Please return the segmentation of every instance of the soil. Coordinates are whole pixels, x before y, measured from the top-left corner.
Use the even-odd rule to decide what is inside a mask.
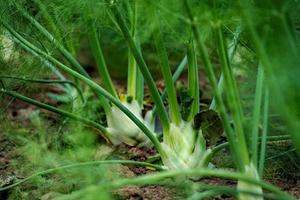
[[[13,183],[16,178],[15,174],[15,170],[14,168],[10,166],[10,162],[16,157],[15,151],[16,145],[11,142],[4,137],[2,133],[0,133],[0,187],[6,186]],[[8,192],[6,191],[2,191],[4,192],[0,192],[0,199],[7,199],[8,195]]]
[[[136,187],[126,187],[121,189],[117,191],[117,195],[116,196],[121,199],[132,200],[171,200],[175,198],[174,195],[174,190],[161,186],[152,186],[142,187],[138,187],[134,186]]]

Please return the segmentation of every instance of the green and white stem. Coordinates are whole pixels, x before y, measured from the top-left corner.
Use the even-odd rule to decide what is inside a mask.
[[[233,38],[231,42],[228,46],[228,51],[229,61],[232,62],[234,58],[238,45],[240,36],[242,31],[242,27],[240,26],[238,26],[236,30],[233,33]],[[220,92],[222,94],[224,90],[224,76],[222,72],[221,74],[218,83],[218,89]],[[216,104],[216,100],[214,96],[213,99],[211,103],[209,108],[215,110],[217,109]]]
[[[260,179],[258,173],[256,165],[257,160],[251,159],[250,161],[251,156],[246,141],[246,136],[244,131],[243,122],[243,114],[239,92],[237,88],[236,80],[234,77],[226,48],[226,42],[224,38],[221,26],[218,26],[216,32],[217,30],[218,43],[220,59],[221,59],[222,69],[224,76],[225,87],[228,88],[228,93],[227,98],[230,103],[229,106],[229,110],[231,111],[236,134],[236,137],[239,142],[240,149],[242,150],[242,161],[243,165],[244,165],[242,169],[247,176],[252,177],[258,180]],[[242,181],[238,181],[237,188],[241,190],[249,189],[251,191],[262,194],[262,188]],[[254,106],[254,129],[253,134],[254,140],[253,142],[257,147],[258,143],[258,135],[256,131],[257,129],[258,120],[255,120],[255,118],[259,118],[259,110]],[[256,103],[259,103],[259,105],[254,104],[259,107],[260,102],[261,96],[261,91],[262,75],[260,75],[258,83],[260,84],[257,88],[256,96],[260,96],[255,98]],[[256,199],[263,199],[250,195],[244,194],[240,194],[239,199],[247,200]],[[256,147],[254,150],[258,149]],[[257,154],[257,151],[254,152]],[[256,158],[256,156],[253,157]]]
[[[194,117],[199,111],[199,86],[198,73],[195,50],[193,43],[189,44],[187,55],[188,67],[188,79],[189,85],[188,89],[191,95],[194,100],[191,107],[188,120],[186,121],[183,120],[180,112],[173,78],[171,73],[171,69],[169,65],[167,52],[164,46],[160,25],[154,34],[155,43],[158,55],[160,61],[160,65],[165,83],[165,88],[167,96],[167,99],[170,110],[170,119],[169,130],[163,130],[163,140],[161,144],[165,152],[161,157],[163,164],[170,169],[189,169],[199,167],[206,167],[208,164],[208,157],[210,150],[206,150],[206,143],[201,130],[195,129],[193,122]],[[159,25],[160,23],[159,13],[156,13],[156,19]]]

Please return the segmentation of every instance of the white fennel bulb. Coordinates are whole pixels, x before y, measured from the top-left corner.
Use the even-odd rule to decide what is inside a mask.
[[[179,126],[171,123],[169,131],[166,135],[164,132],[164,138],[162,144],[164,151],[163,155],[161,155],[163,163],[167,168],[172,169],[190,169],[198,167],[205,167],[209,164],[205,161],[211,150],[206,150],[206,144],[202,134],[202,130],[195,130],[190,122],[182,122]]]
[[[113,105],[110,110],[107,114],[107,122],[108,126],[107,130],[111,141],[114,145],[119,145],[117,144],[124,143],[133,146],[138,144],[142,145],[151,144],[148,138],[132,120],[118,108]],[[128,109],[141,121],[151,130],[154,131],[154,125],[151,124],[151,117],[150,119],[151,114],[147,113],[144,120],[142,114],[142,108],[137,101],[134,100],[130,102],[122,102],[123,105]]]
[[[260,197],[256,195],[246,194],[241,193],[238,197],[239,200],[263,200],[262,194],[263,194],[262,188],[260,186],[249,183],[242,181],[238,181],[238,185],[237,186],[238,190],[250,192],[257,194],[262,196]],[[259,176],[256,168],[253,164],[253,163],[248,164],[250,165],[245,166],[245,174],[252,178],[259,180]]]

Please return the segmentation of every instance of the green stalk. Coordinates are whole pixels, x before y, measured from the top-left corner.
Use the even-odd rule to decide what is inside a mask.
[[[62,110],[50,105],[43,103],[22,95],[16,92],[12,91],[8,91],[4,89],[0,89],[0,92],[7,95],[18,99],[28,103],[44,109],[61,115],[65,117],[67,117],[83,123],[98,129],[107,137],[107,133],[106,128],[101,125],[97,123],[92,121],[85,118],[80,117],[72,113]]]
[[[259,65],[258,68],[256,85],[256,89],[254,103],[254,107],[252,119],[253,119],[252,124],[252,131],[251,140],[250,140],[252,145],[251,148],[252,161],[255,166],[257,167],[258,157],[258,142],[259,130],[259,126],[261,110],[262,95],[263,91],[264,73],[263,67]]]
[[[127,95],[133,97],[134,100],[136,98],[137,90],[137,69],[138,69],[134,58],[130,50],[128,50],[128,67],[127,90]]]
[[[149,88],[150,92],[151,95],[157,107],[158,113],[164,132],[167,132],[169,129],[169,121],[168,116],[161,99],[157,88],[148,68],[143,58],[143,57],[136,44],[133,37],[132,37],[124,19],[119,10],[115,4],[116,3],[109,1],[111,0],[106,0],[109,6],[110,10],[114,16],[116,21],[120,28],[125,39],[129,46],[131,51],[134,56],[140,70]]]
[[[74,82],[67,80],[51,80],[35,79],[23,78],[21,77],[9,76],[3,75],[5,76],[0,76],[0,79],[12,79],[24,81],[36,83],[47,84],[68,84],[75,88],[77,91],[83,103],[85,103],[85,100],[83,94],[81,90]]]
[[[180,63],[173,75],[172,78],[173,83],[175,83],[178,79],[184,70],[186,65],[187,65],[187,56],[185,56]],[[165,91],[164,89],[164,91],[163,94]]]
[[[227,87],[229,106],[232,114],[236,136],[238,143],[239,148],[241,152],[241,156],[243,167],[242,172],[247,176],[253,177],[259,179],[257,172],[257,166],[250,161],[248,147],[246,141],[243,124],[244,123],[241,102],[240,97],[235,78],[233,74],[232,69],[229,62],[228,53],[222,30],[220,25],[216,27],[217,31],[218,43],[219,54],[221,61],[222,67],[222,71],[224,75],[224,80]],[[248,188],[253,191],[263,193],[262,188],[257,186],[246,183],[242,180],[238,180],[237,188]],[[238,199],[252,199],[253,197],[246,195],[242,194],[238,196]]]
[[[75,69],[83,75],[85,75],[86,77],[90,77],[89,76],[82,66],[79,63],[60,43],[53,35],[49,32],[37,21],[32,17],[22,8],[17,4],[16,3],[17,8],[21,11],[22,15],[28,19],[36,29],[40,31],[45,37],[50,42],[55,45],[55,46]]]
[[[231,108],[236,132],[236,136],[238,141],[239,149],[240,147],[241,158],[244,166],[249,164],[250,162],[248,150],[244,132],[243,127],[243,117],[241,105],[239,97],[238,90],[236,84],[229,61],[226,47],[225,42],[222,31],[220,26],[217,26],[218,44],[219,51],[219,55],[221,60],[223,75],[224,73],[224,80],[227,87],[228,97],[229,103],[230,101],[229,107]]]
[[[138,73],[137,68],[138,70],[137,65],[135,61],[135,59],[129,47],[128,50],[128,72],[127,77],[128,75],[127,88],[127,95],[131,96],[134,100],[136,98],[137,90],[137,75]],[[129,17],[130,27],[131,36],[132,36],[135,42],[136,42],[135,32],[136,32],[137,14],[137,8],[136,1],[134,0],[126,2],[128,3],[127,7],[128,6]]]
[[[104,97],[110,101],[115,105],[135,123],[145,134],[150,140],[153,144],[159,153],[163,154],[164,152],[162,150],[160,142],[152,132],[152,131],[148,129],[146,125],[141,121],[129,110],[116,98],[96,83],[87,77],[73,70],[46,53],[42,51],[38,48],[33,45],[24,38],[19,34],[12,29],[7,24],[3,23],[3,24],[6,28],[13,36],[30,49],[35,52],[39,55],[55,65],[60,69],[64,71],[70,75],[75,77],[87,84],[91,89],[99,94],[99,95]]]
[[[19,185],[32,179],[36,177],[45,175],[59,171],[75,168],[90,166],[94,165],[111,164],[117,164],[134,165],[152,168],[163,171],[164,170],[166,170],[161,166],[152,164],[145,162],[134,161],[128,160],[95,160],[97,161],[92,161],[76,163],[67,165],[64,165],[56,167],[42,171],[38,172],[27,177],[13,184],[9,185],[5,187],[0,188],[0,191],[4,191],[10,189]]]
[[[109,92],[116,98],[118,98],[118,95],[113,85],[113,83],[109,74],[105,60],[102,50],[98,35],[100,35],[99,34],[96,29],[92,17],[92,7],[91,3],[88,2],[86,6],[86,11],[85,15],[87,15],[86,17],[88,38],[89,38],[91,48],[94,58],[96,61],[96,65],[98,72],[103,80],[104,88]]]
[[[193,100],[191,107],[191,109],[188,117],[188,121],[189,121],[193,120],[194,116],[199,112],[200,97],[199,90],[199,83],[198,70],[197,63],[196,52],[194,42],[192,40],[188,47],[187,53],[188,63],[188,89]]]
[[[136,86],[136,100],[140,103],[138,104],[143,105],[144,99],[144,79],[142,74],[140,70],[138,68],[137,70],[137,78],[135,79],[137,79],[136,83],[137,81]]]
[[[224,90],[224,77],[223,73],[221,73],[218,83],[218,89],[220,92],[222,94]],[[216,100],[214,96],[210,105],[209,109],[216,110],[217,110]]]
[[[259,167],[258,169],[260,178],[263,178],[264,167],[266,154],[266,145],[267,137],[268,125],[269,107],[269,91],[267,87],[265,86],[264,106],[263,111],[263,129],[262,136],[261,147],[260,156]]]
[[[161,68],[164,80],[168,98],[168,102],[170,109],[171,115],[171,119],[178,127],[181,122],[181,118],[177,98],[176,91],[173,83],[171,69],[169,65],[167,53],[162,40],[161,31],[159,27],[155,32],[154,30],[154,35],[156,46],[157,52],[159,56]],[[156,16],[156,20],[159,22],[158,16]]]
[[[175,84],[175,83],[178,79],[184,70],[187,64],[187,56],[185,56],[182,60],[174,73],[172,77],[173,84]],[[161,95],[161,99],[164,100],[165,100],[167,92],[166,93],[166,88],[165,88],[162,93]],[[157,114],[157,110],[155,104],[152,110],[153,111],[153,115],[154,117]],[[153,117],[153,118],[154,120],[155,118]]]
[[[138,67],[133,54],[132,53],[129,47],[128,48],[128,72],[127,91],[127,95],[131,96],[138,101],[140,105],[143,105],[144,95],[144,79],[142,74]],[[130,31],[133,38],[140,52],[140,46],[139,41],[136,35],[136,29],[138,16],[137,18],[138,9],[137,11],[138,6],[137,5],[136,0],[132,0],[132,3],[128,2],[128,10],[130,17],[129,16],[130,22]]]
[[[143,105],[144,95],[144,79],[142,74],[138,67],[133,54],[132,53],[129,47],[128,48],[128,71],[127,94],[132,97],[138,101],[140,105]],[[138,10],[138,8],[136,0],[132,0],[132,3],[128,5],[128,9],[130,16],[130,31],[133,38],[136,43],[138,50],[140,50],[140,46],[139,41],[136,35],[136,29],[138,16],[137,18]]]
[[[287,193],[280,190],[281,189],[261,180],[259,181],[253,178],[243,175],[245,174],[219,169],[210,169],[200,168],[202,169],[184,170],[180,170],[166,171],[154,174],[149,174],[136,177],[132,178],[127,178],[115,180],[110,183],[105,183],[98,186],[91,186],[79,191],[74,192],[70,195],[64,196],[60,198],[60,200],[67,199],[80,199],[81,195],[85,193],[90,193],[101,190],[110,190],[122,187],[129,185],[141,185],[139,186],[145,185],[161,183],[166,179],[170,178],[189,177],[216,177],[226,179],[241,180],[248,183],[260,186],[266,190],[271,192],[282,199],[289,200],[295,200],[295,198],[291,196]]]
[[[240,26],[239,25],[233,34],[233,38],[231,42],[228,46],[228,52],[229,60],[231,63],[233,59],[236,52],[237,47],[239,42],[239,38],[242,31],[242,27]],[[221,73],[218,84],[218,87],[221,94],[223,93],[224,89],[224,77],[223,73]],[[213,97],[213,99],[210,105],[210,109],[216,110],[216,104],[215,97]],[[229,30],[231,30],[227,28],[228,27],[225,27]]]
[[[233,154],[233,159],[235,162],[237,167],[240,171],[244,171],[244,166],[242,162],[243,156],[243,155],[239,146],[236,141],[232,128],[229,122],[229,117],[228,117],[226,112],[224,103],[222,99],[220,91],[219,91],[216,77],[214,73],[212,65],[210,61],[206,47],[201,39],[199,28],[198,28],[196,20],[193,15],[192,11],[189,4],[187,0],[184,0],[184,6],[189,17],[193,34],[197,43],[197,45],[200,55],[201,56],[204,63],[204,67],[207,75],[209,79],[211,86],[212,86],[218,110],[219,110],[222,121],[226,135],[228,139],[230,146],[230,148]]]

